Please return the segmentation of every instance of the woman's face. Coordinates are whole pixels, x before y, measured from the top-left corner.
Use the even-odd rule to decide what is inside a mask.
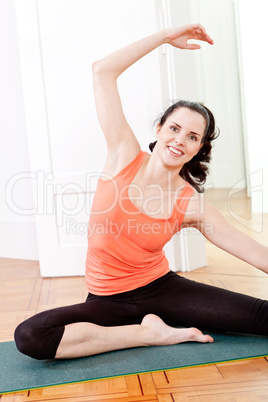
[[[162,158],[165,164],[169,166],[182,166],[193,158],[199,151],[202,146],[202,139],[204,135],[206,127],[206,121],[202,115],[185,107],[181,107],[173,112],[167,119],[163,126],[158,125],[156,134],[157,138],[157,143],[155,148]]]

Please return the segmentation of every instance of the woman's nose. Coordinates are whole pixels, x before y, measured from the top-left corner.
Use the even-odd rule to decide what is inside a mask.
[[[185,137],[183,133],[178,133],[180,134],[176,135],[175,139],[175,143],[178,145],[185,145]]]

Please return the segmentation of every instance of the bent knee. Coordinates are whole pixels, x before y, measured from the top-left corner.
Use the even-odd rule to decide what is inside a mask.
[[[27,319],[26,321],[21,323],[16,329],[14,335],[15,342],[18,350],[22,353],[32,358],[40,360],[53,358],[54,356],[47,354],[44,339],[42,339],[42,331],[29,323]]]
[[[33,349],[36,342],[34,331],[32,327],[27,324],[27,321],[20,323],[19,325],[15,330],[14,337],[17,349],[22,353],[31,357],[36,357],[34,356],[33,355]]]
[[[64,327],[50,327],[46,325],[42,325],[35,317],[33,317],[21,323],[16,329],[14,335],[15,342],[18,350],[22,353],[26,355],[39,360],[50,359],[54,359],[55,357],[56,351],[64,331]]]

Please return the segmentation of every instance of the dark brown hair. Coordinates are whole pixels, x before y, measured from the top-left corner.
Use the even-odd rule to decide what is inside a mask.
[[[199,192],[204,192],[202,185],[205,183],[207,175],[209,171],[208,165],[211,159],[211,154],[212,146],[211,142],[217,138],[219,134],[219,130],[215,126],[215,120],[211,111],[200,103],[180,100],[173,104],[167,109],[159,120],[160,127],[162,127],[170,115],[180,108],[185,107],[202,115],[207,123],[204,136],[202,138],[202,146],[198,153],[188,162],[184,165],[179,174],[185,180],[195,188]],[[149,144],[149,147],[152,153],[157,141]]]

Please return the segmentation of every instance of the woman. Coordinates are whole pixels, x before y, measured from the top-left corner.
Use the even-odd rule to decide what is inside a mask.
[[[15,332],[16,345],[21,352],[38,359],[71,358],[91,355],[113,350],[139,346],[172,344],[190,341],[213,342],[212,337],[204,334],[197,328],[258,334],[268,334],[268,302],[188,280],[171,271],[163,251],[164,244],[183,226],[196,226],[212,243],[268,273],[268,249],[230,226],[213,206],[202,200],[199,193],[201,184],[205,181],[211,149],[211,141],[216,138],[214,118],[210,111],[200,104],[180,101],[169,108],[161,118],[156,131],[157,142],[151,145],[152,155],[142,151],[137,140],[124,115],[117,88],[117,79],[123,71],[152,50],[165,43],[181,49],[200,49],[198,44],[188,44],[189,38],[214,43],[201,25],[196,24],[174,29],[163,30],[130,45],[93,64],[94,87],[97,110],[101,126],[107,141],[108,155],[94,198],[88,233],[89,242],[86,265],[86,280],[89,292],[86,303],[55,309],[37,314],[19,325]],[[213,230],[206,231],[207,226]]]

